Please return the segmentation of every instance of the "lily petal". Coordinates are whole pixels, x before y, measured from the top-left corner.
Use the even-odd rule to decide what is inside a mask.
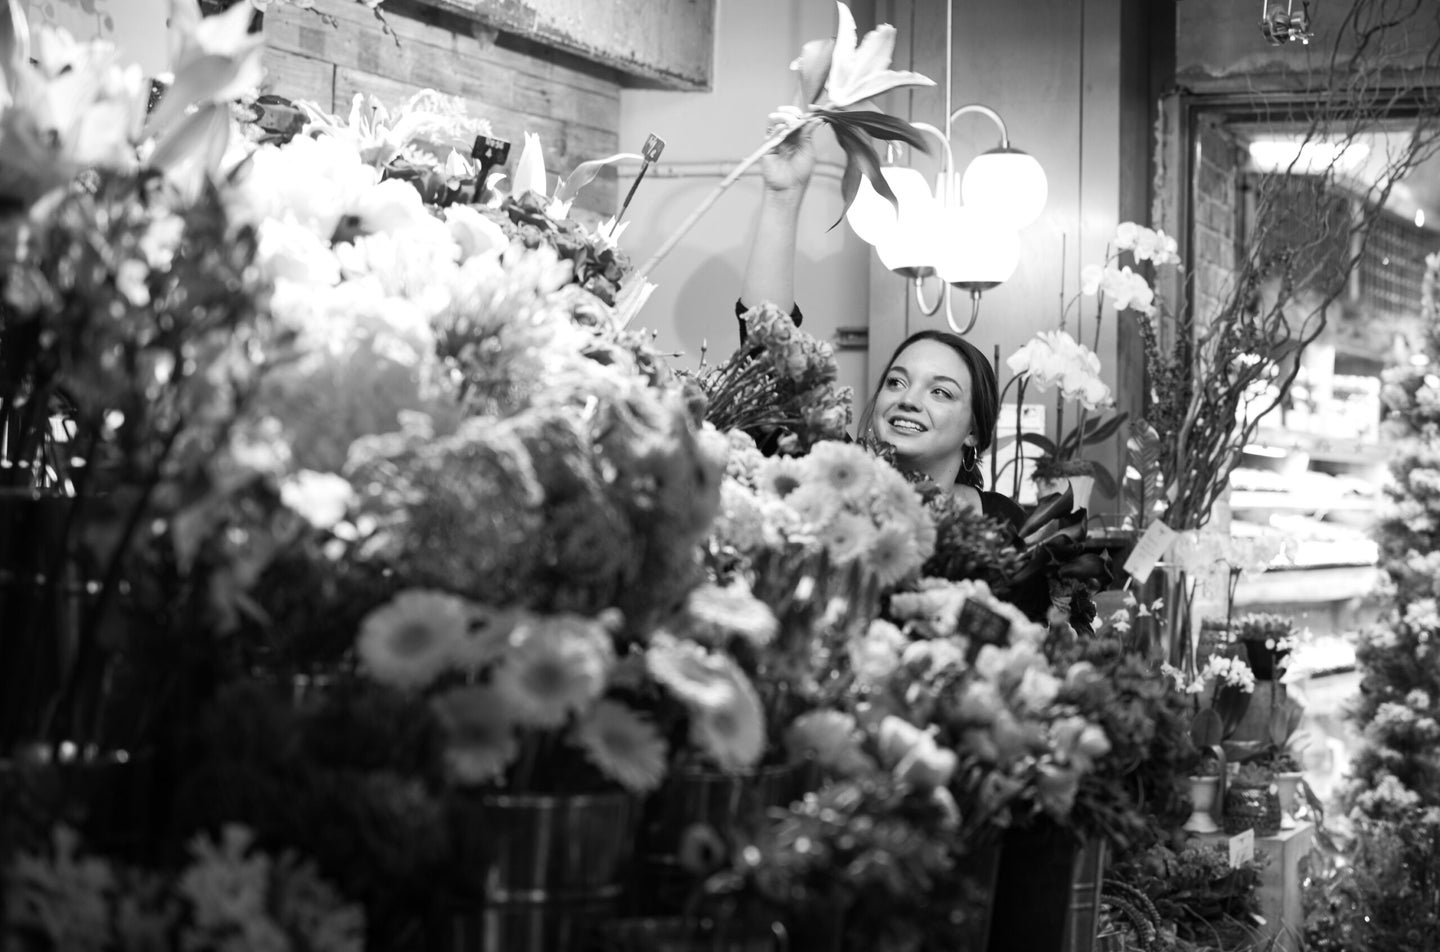
[[[800,105],[808,105],[815,102],[824,91],[832,63],[835,44],[833,39],[812,40],[804,44],[800,56],[791,63],[790,69],[797,72],[800,84]]]
[[[936,84],[927,77],[914,72],[885,70],[865,77],[845,92],[842,99],[831,98],[835,106],[848,106],[858,104],[896,88],[913,85],[920,86],[932,86]]]
[[[856,74],[855,65],[856,61],[857,31],[856,25],[848,6],[838,0],[836,4],[839,20],[827,85],[833,100],[837,89],[845,89],[852,83]]]

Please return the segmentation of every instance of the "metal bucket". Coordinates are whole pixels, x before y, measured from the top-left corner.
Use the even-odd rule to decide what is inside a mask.
[[[454,890],[437,915],[438,947],[456,952],[567,952],[584,949],[597,923],[614,915],[635,844],[636,803],[629,794],[619,792],[574,795],[500,794],[455,798],[450,809],[458,863]]]

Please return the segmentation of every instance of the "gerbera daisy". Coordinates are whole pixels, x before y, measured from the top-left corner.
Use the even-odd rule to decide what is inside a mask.
[[[686,612],[692,632],[700,641],[719,646],[732,637],[738,637],[756,647],[763,647],[772,641],[778,629],[778,622],[769,606],[755,597],[744,579],[737,579],[727,587],[710,584],[699,586],[690,592],[686,604]]]
[[[875,529],[869,519],[850,512],[842,512],[829,522],[821,534],[821,539],[834,562],[844,565],[858,558],[869,548],[876,537]]]
[[[667,759],[667,746],[654,725],[625,705],[609,700],[600,700],[578,723],[574,736],[576,743],[599,769],[632,792],[643,793],[657,789],[664,777]]]
[[[871,485],[870,510],[878,522],[901,521],[913,524],[919,520],[924,512],[924,505],[919,495],[902,473],[887,465],[876,465]]]
[[[810,532],[818,532],[832,520],[841,509],[841,501],[829,487],[821,483],[814,482],[804,484],[789,494],[785,500],[786,504],[795,514],[798,521],[804,529]]]
[[[872,486],[874,465],[872,459],[866,451],[857,446],[834,441],[825,441],[815,444],[806,458],[808,463],[807,470],[816,480],[826,485],[843,500],[863,500]]]
[[[500,658],[507,650],[512,632],[530,617],[522,610],[513,608],[497,608],[486,605],[471,605],[467,634],[456,646],[454,660],[458,667],[472,670],[484,667]]]
[[[755,471],[755,483],[758,492],[781,498],[785,498],[802,485],[802,470],[800,461],[791,457],[776,456],[768,458]]]
[[[609,634],[601,621],[577,615],[564,614],[538,618],[519,627],[512,634],[512,648],[494,673],[494,687],[510,706],[512,716],[519,724],[546,727],[560,726],[571,712],[588,705],[601,695],[614,660]]]
[[[694,709],[717,707],[729,702],[733,687],[718,657],[710,655],[703,647],[692,641],[679,639],[666,631],[657,631],[652,636],[646,652],[646,664],[652,676],[685,704]]]
[[[431,701],[431,708],[445,733],[444,761],[451,775],[461,783],[482,784],[502,776],[506,768],[516,757],[518,750],[517,739],[503,699],[494,691],[485,687],[470,685],[448,690]]]
[[[723,703],[691,711],[691,740],[714,759],[721,770],[732,774],[753,768],[765,751],[765,714],[758,695],[750,681],[733,661],[726,656],[712,657],[717,671],[729,684],[728,697]]]
[[[875,533],[865,559],[869,567],[882,587],[888,587],[898,582],[921,565],[924,557],[914,536],[902,526],[891,524],[885,526]]]
[[[453,660],[466,635],[471,606],[462,599],[442,592],[419,590],[408,590],[398,594],[393,600],[369,613],[361,623],[356,648],[364,668],[376,681],[402,688],[420,688],[433,681]]]

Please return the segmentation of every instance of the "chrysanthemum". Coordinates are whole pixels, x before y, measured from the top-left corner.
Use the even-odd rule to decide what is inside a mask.
[[[832,519],[821,533],[821,539],[832,559],[839,564],[847,564],[862,556],[876,538],[875,530],[869,519],[850,512],[841,512]]]
[[[393,600],[370,613],[362,621],[356,645],[361,662],[369,674],[379,682],[403,688],[418,688],[428,684],[451,663],[466,636],[470,607],[464,600],[442,592],[418,590],[400,592]]]
[[[871,488],[873,465],[871,457],[861,447],[834,441],[824,441],[816,444],[805,459],[807,472],[812,478],[825,485],[844,500],[859,500],[864,498]]]
[[[643,793],[656,789],[664,778],[668,748],[654,725],[625,705],[610,700],[600,700],[579,722],[575,731],[575,741],[599,769],[632,792]]]
[[[713,657],[717,671],[729,684],[726,701],[691,712],[691,739],[714,760],[722,771],[736,773],[752,768],[759,761],[765,750],[765,714],[758,695],[750,681],[733,661],[726,656]]]
[[[512,635],[512,649],[495,671],[494,684],[497,691],[510,706],[511,713],[518,724],[546,727],[560,726],[572,711],[585,707],[601,695],[613,660],[613,652],[608,633],[599,621],[576,615],[564,614],[541,618],[521,626]]]
[[[652,676],[686,705],[695,708],[717,707],[728,702],[732,686],[718,659],[695,642],[679,639],[667,632],[659,631],[654,634],[646,651],[646,664]]]
[[[898,525],[886,525],[876,532],[866,555],[866,562],[882,587],[888,587],[898,582],[922,564],[923,556],[913,535]]]
[[[826,485],[816,482],[802,484],[788,495],[785,500],[786,505],[793,511],[801,527],[808,532],[817,532],[831,521],[841,510],[841,501]]]
[[[756,647],[763,647],[772,641],[778,629],[778,622],[769,606],[755,597],[744,579],[738,579],[727,587],[710,584],[699,586],[691,591],[686,601],[686,612],[693,634],[703,642],[719,645],[734,636]]]
[[[507,714],[505,701],[494,691],[485,687],[470,685],[448,690],[431,701],[431,707],[445,734],[444,760],[451,775],[462,784],[483,784],[503,775],[506,768],[517,756],[518,746],[512,721]]]

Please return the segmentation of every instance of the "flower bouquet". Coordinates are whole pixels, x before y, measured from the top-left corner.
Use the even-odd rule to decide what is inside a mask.
[[[739,428],[767,447],[801,455],[820,440],[844,440],[850,420],[851,390],[834,386],[837,371],[832,346],[797,328],[790,316],[767,302],[743,315],[748,334],[736,352],[719,366],[702,365],[691,379],[704,397],[704,418],[722,432]]]

